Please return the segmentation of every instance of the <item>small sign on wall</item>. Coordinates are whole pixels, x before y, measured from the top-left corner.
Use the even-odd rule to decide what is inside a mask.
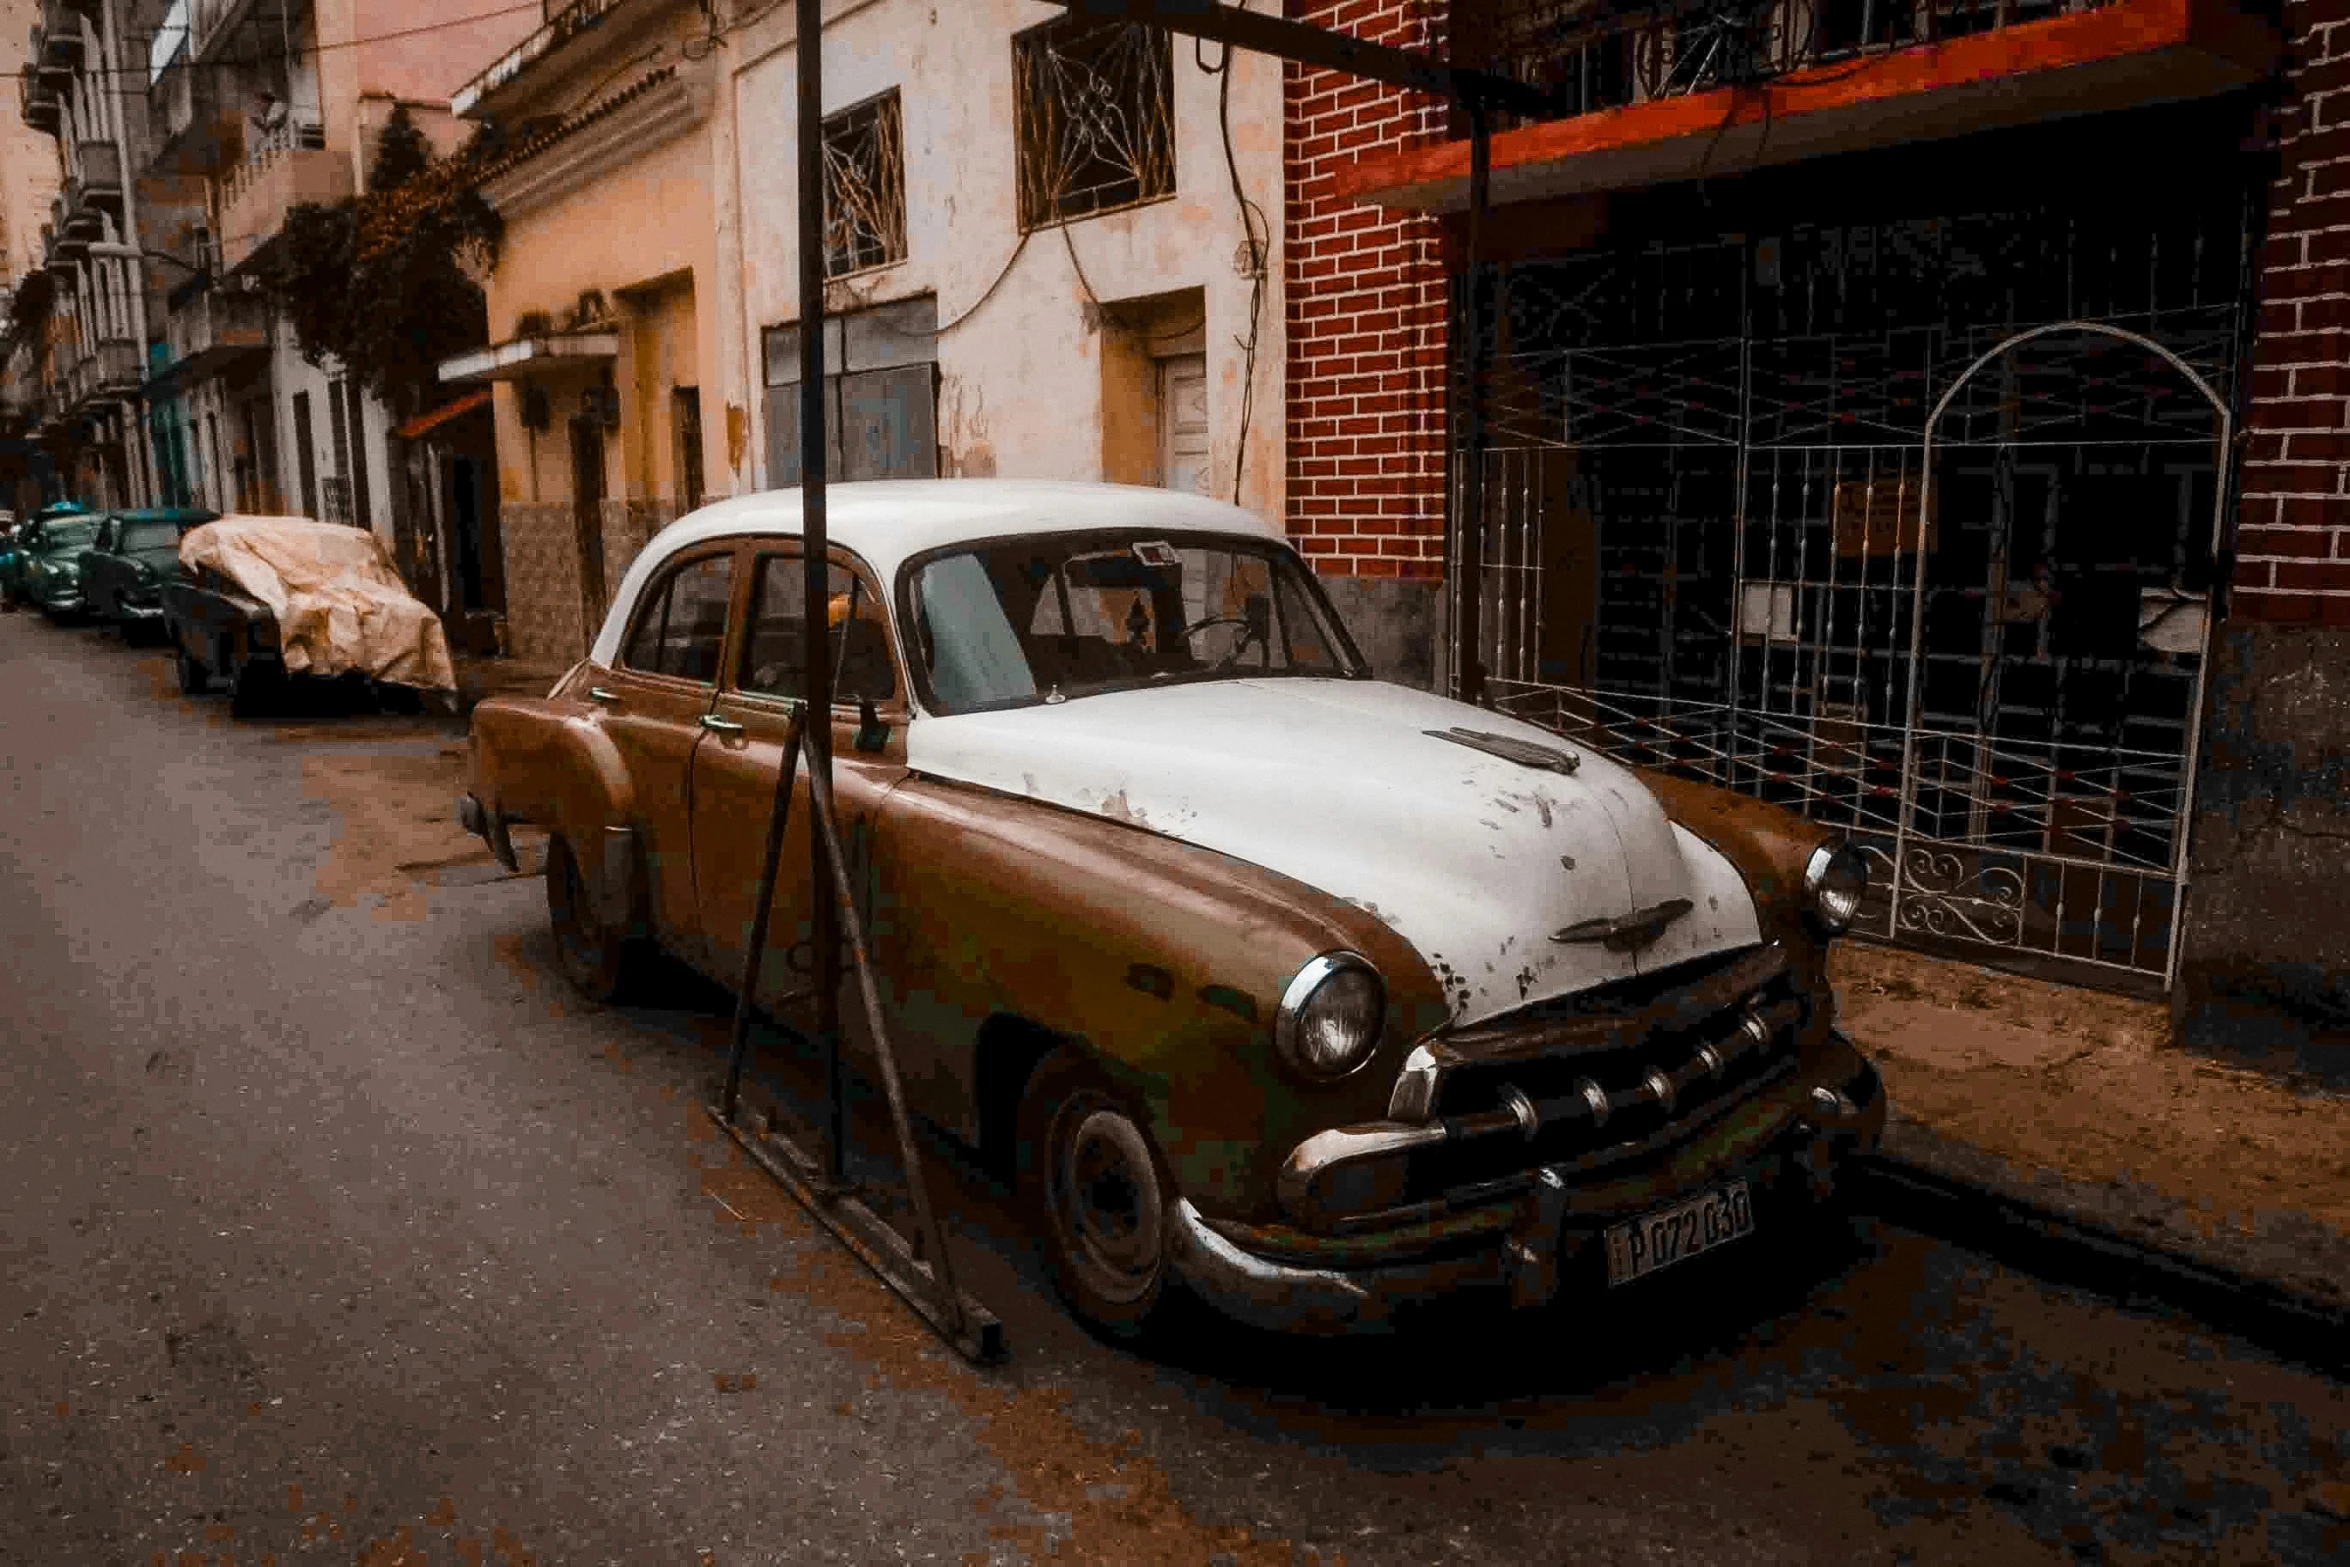
[[[1793,641],[1797,637],[1796,622],[1797,584],[1765,581],[1741,583],[1738,605],[1737,628],[1739,636],[1748,640]]]

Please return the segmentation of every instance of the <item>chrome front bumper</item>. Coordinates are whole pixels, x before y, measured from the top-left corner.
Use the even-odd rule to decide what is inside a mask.
[[[1508,1288],[1514,1307],[1540,1306],[1559,1296],[1567,1270],[1596,1246],[1604,1229],[1675,1199],[1665,1194],[1609,1211],[1569,1211],[1570,1178],[1541,1167],[1518,1195],[1462,1213],[1440,1226],[1327,1240],[1288,1230],[1260,1229],[1207,1219],[1185,1198],[1170,1210],[1169,1257],[1180,1276],[1213,1307],[1238,1320],[1278,1331],[1324,1334],[1374,1330],[1391,1325],[1395,1308],[1476,1287]],[[1759,1186],[1814,1200],[1828,1196],[1840,1165],[1877,1147],[1889,1106],[1875,1067],[1856,1054],[1861,1070],[1839,1086],[1817,1084],[1782,1123],[1699,1185],[1744,1178]]]

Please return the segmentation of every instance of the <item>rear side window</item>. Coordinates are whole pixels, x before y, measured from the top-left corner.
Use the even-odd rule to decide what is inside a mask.
[[[760,556],[754,591],[749,635],[745,638],[738,684],[744,692],[797,698],[804,694],[805,591],[803,557],[795,553]],[[884,610],[864,576],[834,561],[827,568],[828,613],[835,696],[843,701],[861,697],[882,703],[896,697],[897,679]]]
[[[732,555],[722,554],[691,561],[673,571],[651,594],[641,608],[623,650],[622,663],[632,670],[715,685],[719,670],[731,590]]]

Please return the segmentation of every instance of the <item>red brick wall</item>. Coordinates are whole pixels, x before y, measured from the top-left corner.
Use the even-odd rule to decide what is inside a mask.
[[[2280,141],[2279,176],[2270,191],[2267,244],[2258,259],[2257,318],[2231,616],[2250,620],[2350,625],[2350,0],[2286,0],[2287,90],[2274,125]]]
[[[1446,290],[1438,224],[1432,219],[1387,213],[1334,198],[1329,191],[1331,171],[1367,151],[1415,145],[1444,135],[1445,106],[1434,98],[1292,63],[1285,67],[1285,277],[1287,344],[1287,529],[1323,574],[1439,579],[1443,560]],[[1398,46],[1441,50],[1442,0],[1286,0],[1288,17]]]

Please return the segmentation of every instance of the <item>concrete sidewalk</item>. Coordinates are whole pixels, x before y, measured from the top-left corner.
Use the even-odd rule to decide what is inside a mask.
[[[1895,1106],[1883,1153],[1894,1171],[1910,1170],[1945,1190],[1973,1190],[2062,1220],[2292,1300],[2314,1314],[2350,1315],[2350,1097],[2305,1078],[2271,1076],[2189,1053],[2171,1044],[2168,1006],[2028,979],[1857,941],[1840,950],[1834,963],[1846,1030],[1878,1061]]]

